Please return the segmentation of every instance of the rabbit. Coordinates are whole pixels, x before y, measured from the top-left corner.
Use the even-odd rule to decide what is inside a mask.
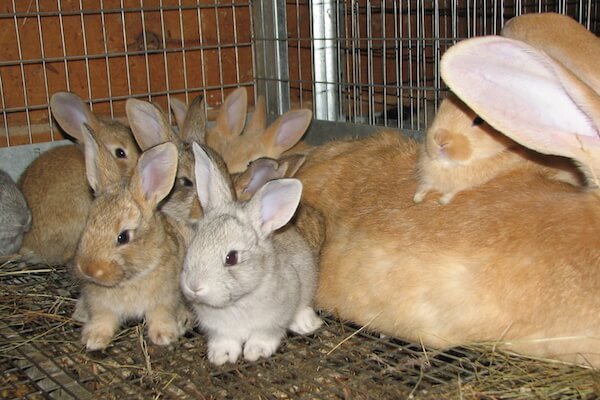
[[[473,343],[494,343],[496,348],[537,357],[551,358],[600,367],[600,296],[600,195],[593,182],[600,173],[600,97],[553,59],[523,43],[496,37],[463,40],[449,49],[442,58],[441,71],[446,84],[466,105],[493,127],[533,151],[575,159],[590,184],[583,189],[532,173],[529,162],[474,189],[463,193],[443,208],[431,201],[415,206],[412,199],[417,187],[414,171],[420,144],[394,131],[384,131],[367,138],[329,142],[312,150],[295,176],[303,182],[302,201],[322,214],[327,233],[319,253],[320,261],[315,307],[385,334],[437,348]]]
[[[76,274],[82,279],[81,295],[73,317],[83,321],[82,340],[88,351],[101,350],[109,345],[120,324],[128,320],[145,318],[148,325],[148,336],[155,345],[167,345],[178,339],[186,330],[190,315],[179,288],[179,277],[185,251],[184,241],[172,221],[157,209],[159,203],[171,190],[177,170],[177,149],[173,143],[159,144],[142,153],[130,180],[123,180],[115,159],[111,157],[109,150],[85,127],[84,134],[87,179],[96,194],[74,261]]]
[[[55,147],[43,153],[30,164],[19,178],[18,185],[31,209],[32,223],[30,231],[25,233],[19,253],[32,261],[55,265],[67,264],[72,260],[93,199],[93,195],[86,180],[84,155],[82,149],[82,140],[81,125],[85,123],[92,127],[99,140],[109,148],[124,175],[130,175],[140,153],[129,128],[119,122],[101,119],[95,116],[76,94],[65,92],[57,92],[51,97],[50,106],[53,116],[64,131],[76,139],[79,144]]]
[[[276,351],[287,329],[300,334],[311,334],[323,324],[310,305],[316,284],[316,259],[307,244],[292,226],[284,226],[292,217],[300,199],[302,184],[296,179],[278,179],[265,183],[248,202],[236,202],[229,190],[228,176],[222,174],[199,145],[194,144],[195,168],[198,195],[205,211],[204,217],[198,222],[196,234],[187,252],[181,277],[182,291],[194,308],[199,326],[208,334],[208,360],[217,365],[236,361],[242,352],[245,360],[254,361],[261,357],[268,357]]]
[[[206,144],[222,156],[231,174],[239,173],[245,170],[249,162],[262,157],[267,157],[276,159],[285,153],[299,153],[310,149],[308,145],[299,141],[306,131],[312,120],[312,111],[305,109],[291,110],[283,114],[267,127],[267,120],[265,100],[263,96],[258,97],[253,115],[247,125],[245,124],[247,108],[247,94],[245,88],[238,88],[227,97],[219,110],[215,126],[208,130],[206,138]]]
[[[197,96],[188,107],[182,102],[170,103],[179,125],[179,133],[175,134],[171,128],[164,113],[152,104],[147,102],[135,99],[127,99],[126,110],[129,122],[134,135],[140,147],[145,150],[161,143],[168,142],[175,144],[178,150],[178,164],[176,180],[172,190],[159,207],[161,211],[177,222],[177,226],[187,242],[193,237],[193,226],[203,214],[202,208],[195,189],[194,158],[192,151],[192,143],[204,144],[206,135],[206,125],[204,100],[201,96]],[[206,151],[210,153],[215,162],[223,172],[227,173],[227,169],[221,158],[212,150],[204,147]]]
[[[9,174],[4,171],[0,170],[0,257],[12,255],[21,247],[23,236],[31,227],[31,212],[23,195]]]
[[[524,148],[489,125],[451,92],[441,103],[437,115],[429,128],[424,142],[421,147],[416,168],[419,184],[413,199],[415,203],[420,203],[431,190],[441,192],[440,204],[448,204],[457,193],[482,185],[500,174],[506,173],[521,163],[529,161],[539,165],[541,174],[545,174],[548,178],[560,180],[575,186],[585,186],[585,179],[570,159],[541,155]]]

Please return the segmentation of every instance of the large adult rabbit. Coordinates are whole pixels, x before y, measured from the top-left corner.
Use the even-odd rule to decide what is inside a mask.
[[[316,305],[376,330],[432,346],[441,347],[482,340],[526,354],[600,365],[600,199],[597,190],[584,190],[531,173],[529,163],[457,197],[445,207],[430,201],[414,206],[412,198],[417,185],[414,171],[419,145],[391,131],[365,139],[332,142],[312,151],[297,175],[304,184],[303,200],[325,216],[326,236],[321,251],[320,278]],[[462,42],[447,52],[442,63],[444,78],[452,89],[487,122],[516,141],[540,152],[575,158],[591,183],[600,175],[600,97],[556,61],[522,43],[495,37]]]

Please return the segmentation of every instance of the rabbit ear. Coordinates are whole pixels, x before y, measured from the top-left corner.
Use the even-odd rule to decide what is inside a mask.
[[[206,140],[206,123],[205,104],[202,96],[200,95],[195,97],[187,110],[184,121],[180,129],[180,135],[183,141],[189,143],[193,141],[203,144]]]
[[[526,44],[515,40],[493,36],[464,40],[446,51],[441,63],[442,77],[451,89],[480,116],[496,129],[523,145],[542,153],[572,157],[583,165],[584,173],[589,176],[599,172],[598,164],[600,147],[600,97],[556,61]]]
[[[265,132],[267,127],[266,102],[265,97],[261,95],[257,99],[252,117],[246,126],[244,131],[244,135],[259,135]]]
[[[232,139],[240,135],[244,127],[246,118],[247,108],[247,94],[246,89],[242,87],[235,90],[230,94],[226,98],[219,110],[216,122],[216,127],[220,134],[225,139]]]
[[[283,170],[283,176],[288,177],[293,177],[304,163],[307,157],[303,154],[291,154],[283,157],[278,160],[281,170]]]
[[[293,216],[299,204],[302,191],[302,184],[299,180],[286,178],[273,180],[268,182],[257,191],[248,204],[249,209],[254,221],[257,221],[259,230],[265,235],[267,235],[288,223]]]
[[[226,179],[222,174],[213,161],[201,146],[197,143],[193,143],[193,151],[195,159],[195,174],[197,191],[202,208],[206,211],[219,205],[233,201],[233,197],[229,186]]]
[[[126,100],[126,113],[134,136],[138,144],[143,151],[159,144],[171,140],[173,133],[164,113],[160,109],[148,102],[132,98]]]
[[[292,110],[285,113],[269,126],[262,137],[263,146],[276,150],[280,154],[294,146],[301,138],[305,133],[312,120],[312,111],[305,109],[299,110]]]
[[[50,105],[52,114],[62,129],[68,134],[76,139],[81,143],[83,140],[82,125],[87,124],[93,130],[99,129],[100,122],[97,118],[90,110],[88,106],[84,103],[80,97],[72,93],[66,92],[58,92],[51,96]]]
[[[177,170],[178,156],[178,152],[176,147],[173,143],[167,142],[155,146],[144,152],[139,158],[136,170],[131,180],[131,190],[134,196],[141,204],[146,204],[153,210],[160,201],[166,197],[172,189]]]
[[[284,177],[283,176],[284,169],[279,168],[279,164],[276,160],[268,158],[261,158],[252,162],[247,170],[236,177],[235,182],[235,187],[238,199],[247,199],[259,189],[267,182],[271,180]]]
[[[97,195],[112,185],[119,182],[121,178],[121,174],[117,162],[103,143],[97,141],[91,128],[87,124],[83,124],[80,130],[82,134],[84,149],[86,172],[88,183]]]
[[[175,118],[177,126],[180,132],[181,132],[183,128],[184,122],[188,107],[185,102],[174,97],[171,97],[169,101],[170,101],[170,108]]]

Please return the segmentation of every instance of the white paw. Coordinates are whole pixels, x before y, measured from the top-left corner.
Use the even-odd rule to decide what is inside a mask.
[[[226,363],[226,362],[235,363],[241,353],[242,349],[241,343],[231,340],[218,340],[214,341],[209,341],[208,346],[208,357],[210,362],[216,365],[222,365]]]
[[[424,198],[427,192],[418,192],[414,195],[413,200],[413,202],[416,203],[421,203]]]
[[[97,326],[90,326],[86,325],[83,330],[82,335],[82,342],[86,344],[86,349],[89,351],[101,350],[106,348],[110,343],[114,334],[112,330],[103,329]]]
[[[319,318],[311,307],[305,307],[297,312],[292,323],[289,328],[293,332],[303,335],[309,334],[313,332],[319,328],[324,322]]]
[[[266,358],[272,355],[277,349],[280,343],[281,339],[280,337],[266,337],[252,337],[248,340],[244,346],[244,358],[249,361],[255,361],[262,357]]]
[[[445,194],[439,198],[439,203],[442,205],[446,205],[450,203],[455,195],[455,193],[447,193]]]
[[[89,318],[84,302],[83,298],[79,298],[76,303],[76,305],[73,313],[72,316],[73,319],[79,322],[83,322],[83,323],[87,322]]]

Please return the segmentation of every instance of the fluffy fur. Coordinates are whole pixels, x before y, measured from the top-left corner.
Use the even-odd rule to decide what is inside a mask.
[[[185,332],[188,319],[188,312],[179,288],[179,277],[185,251],[183,239],[174,225],[164,214],[157,210],[158,203],[171,191],[177,168],[177,150],[172,143],[161,144],[143,153],[130,180],[114,182],[115,172],[118,168],[101,143],[96,142],[90,133],[84,137],[88,162],[88,179],[97,194],[78,248],[75,260],[75,271],[83,280],[81,295],[74,317],[84,322],[82,340],[88,350],[98,350],[108,346],[121,323],[127,320],[145,318],[148,324],[148,334],[151,341],[159,345],[166,345],[174,341]]]
[[[224,176],[200,147],[195,145],[197,192],[207,214],[198,222],[196,235],[188,251],[181,280],[182,291],[193,304],[199,325],[208,335],[208,358],[213,363],[235,362],[242,353],[245,359],[253,361],[261,357],[267,357],[275,352],[287,329],[302,334],[312,333],[322,323],[310,306],[316,284],[316,261],[308,245],[291,225],[279,231],[291,218],[298,204],[302,187],[298,180],[286,179],[272,181],[262,186],[248,202],[236,203],[229,190],[228,176]]]
[[[0,170],[0,256],[6,256],[14,254],[20,248],[23,236],[23,234],[29,230],[31,226],[31,213],[24,197],[11,177],[5,172]]]
[[[316,305],[340,316],[385,333],[437,347],[473,342],[493,342],[499,347],[535,356],[551,357],[596,366],[600,365],[600,326],[597,315],[600,308],[600,200],[597,189],[582,190],[533,173],[529,162],[472,190],[464,192],[444,208],[431,201],[415,206],[412,199],[417,187],[414,171],[419,145],[395,132],[384,132],[366,139],[333,142],[312,150],[297,175],[304,185],[303,200],[323,215],[327,230],[321,253]],[[576,158],[589,180],[600,173],[600,140],[598,136],[600,103],[589,90],[572,76],[562,79],[545,105],[532,101],[540,90],[526,73],[544,76],[543,84],[553,85],[560,73],[567,73],[544,55],[510,40],[480,38],[461,42],[446,53],[442,61],[442,72],[451,89],[486,121],[515,140],[531,143],[533,150]],[[597,111],[585,114],[578,108],[568,109],[567,104],[584,98]],[[520,76],[498,67],[505,61],[510,68],[518,57]],[[552,120],[544,110],[559,101],[561,114],[552,109]],[[572,137],[572,126],[581,127],[579,141]],[[507,84],[521,76],[527,84]]]
[[[123,175],[130,175],[138,158],[139,150],[129,129],[121,123],[97,118],[88,108],[79,97],[72,93],[60,92],[52,96],[50,105],[53,116],[64,131],[78,141],[79,145],[68,145],[51,149],[42,154],[29,165],[19,179],[19,185],[31,209],[32,219],[31,230],[24,235],[20,253],[34,261],[50,264],[64,264],[70,262],[73,258],[86,221],[93,198],[92,192],[86,180],[84,155],[82,149],[83,137],[81,125],[85,123],[90,126],[99,141],[107,147],[116,160]]]

